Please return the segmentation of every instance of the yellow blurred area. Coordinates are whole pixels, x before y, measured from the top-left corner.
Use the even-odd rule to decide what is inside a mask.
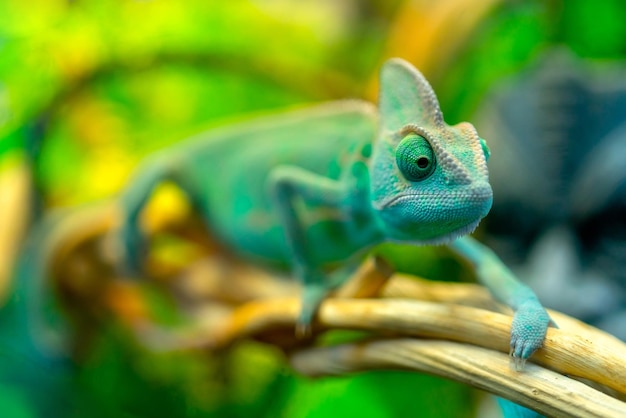
[[[21,153],[15,152],[0,160],[0,206],[2,222],[0,229],[0,307],[5,303],[11,285],[14,263],[20,249],[20,245],[30,220],[32,203],[29,192],[29,186],[31,179],[31,173]]]
[[[55,21],[62,17],[68,10],[68,2],[65,0],[34,0],[29,2],[13,1],[7,1],[3,3],[4,16],[0,17],[0,24],[3,30],[14,34],[17,36],[30,36],[34,33],[47,30],[53,25]],[[32,12],[36,9],[36,13]]]
[[[167,182],[158,186],[142,214],[141,219],[141,225],[142,229],[149,233],[153,233],[156,231],[165,229],[168,224],[188,218],[191,212],[191,208],[188,199],[180,189],[173,183]]]

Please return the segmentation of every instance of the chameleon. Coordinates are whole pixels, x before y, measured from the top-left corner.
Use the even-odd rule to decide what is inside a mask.
[[[468,236],[488,213],[494,200],[487,167],[490,150],[471,124],[446,125],[435,92],[419,71],[402,59],[391,59],[381,67],[379,105],[357,100],[336,101],[281,113],[209,131],[146,159],[114,204],[121,222],[115,234],[119,248],[118,263],[124,277],[140,277],[143,257],[147,246],[138,220],[155,187],[166,181],[174,182],[184,191],[212,234],[243,257],[290,273],[302,282],[302,302],[295,332],[308,336],[317,310],[326,295],[354,270],[363,256],[384,241],[421,245],[445,245],[469,262],[481,282],[490,290],[494,297],[514,309],[510,342],[514,368],[522,370],[527,359],[542,345],[548,326],[554,324],[531,289],[519,281],[490,249]],[[60,322],[44,313],[41,289],[45,284],[45,268],[56,239],[62,239],[66,227],[83,229],[72,210],[47,219],[34,229],[20,257],[15,276],[16,287],[11,300],[0,316],[0,329],[9,329],[15,336],[16,351],[27,345],[33,364],[63,373],[67,351]],[[536,416],[534,412],[502,399],[500,404],[507,416]]]
[[[464,122],[451,126],[446,123],[433,89],[421,73],[406,61],[394,57],[380,68],[379,106],[360,100],[334,101],[272,115],[205,132],[176,147],[162,151],[145,160],[118,199],[122,222],[117,233],[122,269],[127,276],[136,277],[141,268],[146,243],[140,227],[140,216],[155,187],[166,181],[173,182],[183,190],[214,236],[243,257],[290,273],[302,283],[301,308],[296,327],[298,335],[309,335],[316,311],[326,295],[347,277],[366,253],[382,242],[395,242],[419,245],[448,245],[451,250],[469,261],[479,281],[487,287],[495,298],[514,309],[509,349],[515,368],[522,371],[526,361],[543,343],[551,319],[531,289],[519,281],[491,250],[468,235],[490,211],[493,199],[487,167],[489,148],[470,123]]]

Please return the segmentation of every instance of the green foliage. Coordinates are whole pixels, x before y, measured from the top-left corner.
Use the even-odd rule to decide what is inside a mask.
[[[442,83],[444,87],[440,97],[442,107],[451,121],[462,121],[474,110],[489,87],[500,78],[518,71],[532,60],[541,50],[547,46],[550,23],[546,21],[546,2],[530,1],[513,3],[506,7],[501,7],[501,10],[481,25],[459,59],[463,65],[455,65],[446,75]]]
[[[35,416],[35,413],[29,399],[23,391],[8,384],[2,384],[0,387],[0,405],[5,416],[13,418],[29,418]]]
[[[623,59],[626,55],[626,27],[623,23],[623,18],[625,11],[624,3],[619,0],[605,0],[601,2],[593,3],[582,0],[563,1],[561,13],[557,14],[559,10],[554,10],[557,20],[557,30],[554,36],[556,41],[567,44],[579,57],[599,59]]]
[[[208,1],[120,1],[40,2],[42,7],[33,13],[34,5],[16,1],[5,2],[0,9],[6,21],[0,27],[3,54],[0,63],[0,150],[28,144],[28,148],[42,150],[36,173],[39,185],[52,205],[78,203],[110,195],[120,188],[141,156],[207,127],[253,111],[358,94],[359,79],[368,76],[376,58],[372,53],[384,38],[358,37],[365,31],[364,22],[381,17],[363,15],[364,21],[353,21],[347,8],[327,3],[302,8],[291,2],[278,2],[287,8],[281,8],[271,2],[240,0],[230,2]],[[353,70],[351,77],[330,71],[333,67]],[[361,52],[347,56],[347,50]]]

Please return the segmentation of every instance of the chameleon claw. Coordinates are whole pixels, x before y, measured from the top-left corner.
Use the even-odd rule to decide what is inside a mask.
[[[298,340],[303,340],[308,338],[312,336],[312,327],[310,323],[306,323],[299,320],[296,324],[295,331],[295,335]]]
[[[295,335],[298,340],[303,340],[311,337],[313,333],[313,329],[312,324],[313,320],[316,310],[316,306],[313,306],[305,304],[296,322],[295,329]]]
[[[295,332],[296,338],[301,339],[305,339],[312,336],[312,323],[319,307],[321,303],[328,291],[325,286],[315,283],[317,284],[309,284],[304,286],[302,300],[302,305],[300,313],[296,323]]]
[[[509,354],[511,360],[510,364],[514,370],[518,372],[522,372],[524,369],[527,360],[528,359],[523,357],[515,355],[513,348],[512,347]]]

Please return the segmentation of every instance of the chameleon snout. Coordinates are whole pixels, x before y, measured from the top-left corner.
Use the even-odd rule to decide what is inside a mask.
[[[457,191],[426,191],[399,195],[378,210],[380,217],[392,233],[391,239],[427,242],[445,242],[471,231],[477,226],[481,219],[487,215],[492,206],[493,196],[492,190],[489,184],[485,183],[471,188],[466,187]]]

